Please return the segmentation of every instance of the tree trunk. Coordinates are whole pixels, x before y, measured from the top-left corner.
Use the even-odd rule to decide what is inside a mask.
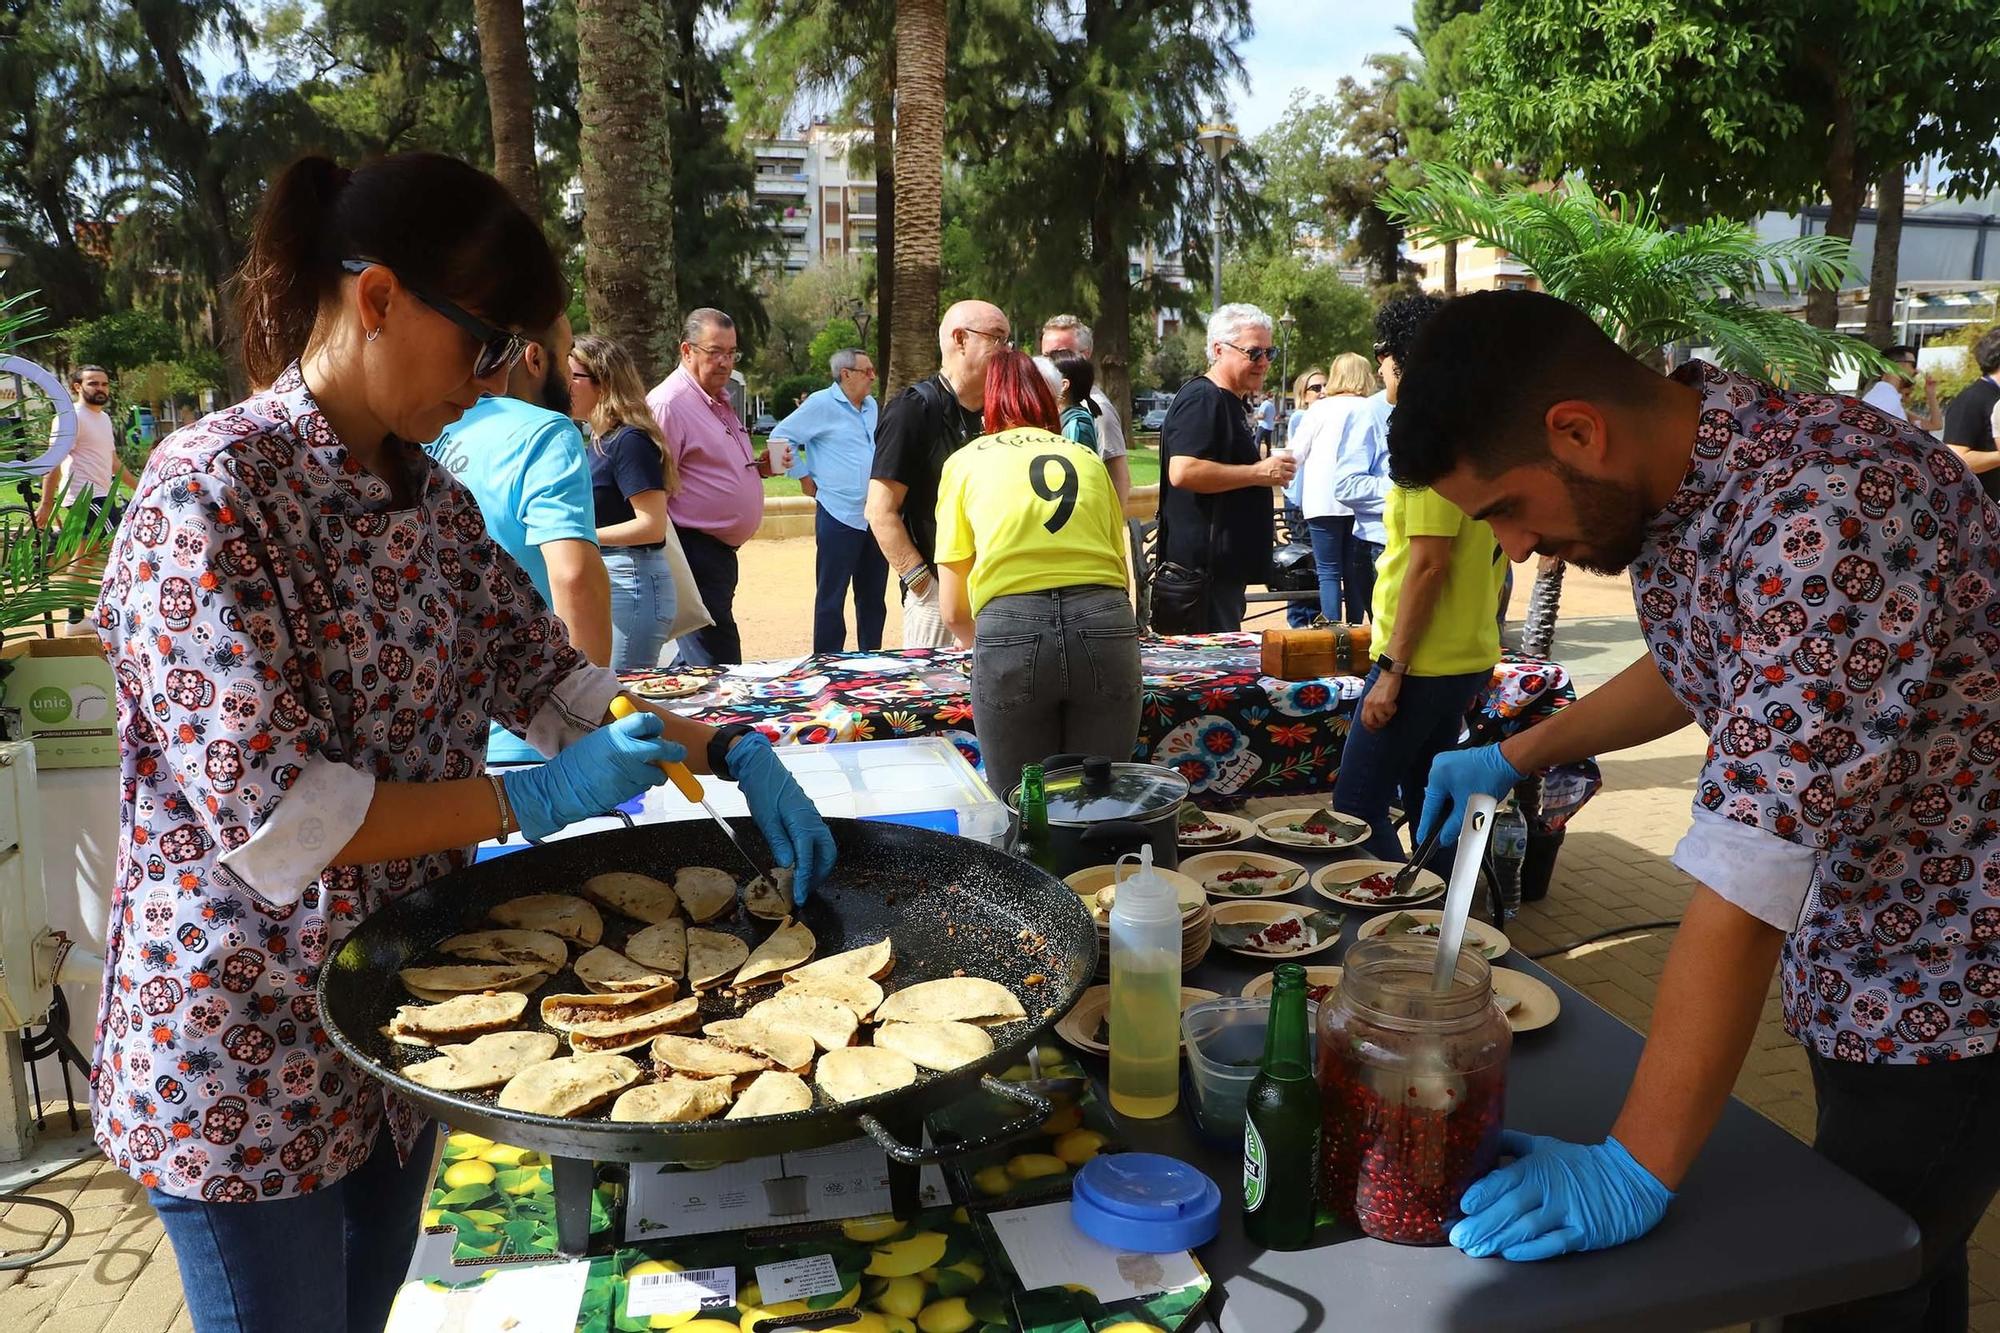
[[[1851,101],[1840,86],[1840,74],[1827,55],[1815,51],[1812,61],[1821,69],[1831,88],[1832,124],[1826,163],[1824,185],[1830,205],[1825,234],[1851,242],[1865,186],[1857,171],[1855,116]],[[1836,328],[1838,317],[1838,288],[1813,287],[1808,290],[1805,308],[1807,324],[1826,329]]]
[[[677,358],[677,303],[674,264],[672,180],[667,84],[667,38],[663,8],[656,0],[577,0],[581,179],[585,195],[584,237],[586,302],[592,329],[618,340],[632,356],[647,383],[654,383]]]
[[[534,122],[534,81],[527,44],[522,0],[474,0],[480,62],[488,99],[494,151],[494,174],[532,217],[541,218],[541,199],[535,151]]]
[[[1877,182],[1877,218],[1871,267],[1865,339],[1878,348],[1885,348],[1896,341],[1895,321],[1900,242],[1903,223],[1905,167],[1900,162],[1885,170]]]
[[[1121,201],[1108,192],[1101,192],[1092,222],[1092,250],[1098,294],[1098,315],[1092,327],[1094,365],[1099,384],[1119,415],[1129,442],[1136,431],[1131,405],[1131,293],[1128,260],[1121,230],[1117,223]]]
[[[875,325],[877,340],[875,363],[885,368],[890,364],[893,341],[891,327],[895,281],[895,191],[894,136],[895,60],[882,58],[881,89],[873,105],[872,127],[877,195],[877,240],[876,255],[877,309]]]
[[[1442,295],[1448,299],[1457,295],[1458,273],[1458,242],[1454,240],[1446,242],[1443,248],[1442,275]]]
[[[893,302],[889,324],[892,347],[886,394],[893,394],[937,370],[936,332],[939,316],[943,150],[946,99],[947,35],[945,0],[896,0],[895,21],[896,106],[894,151],[896,244],[893,260]]]

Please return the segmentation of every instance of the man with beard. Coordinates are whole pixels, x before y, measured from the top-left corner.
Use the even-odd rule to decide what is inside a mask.
[[[571,398],[567,373],[572,334],[567,316],[559,318],[541,341],[529,344],[510,373],[505,396],[485,395],[425,449],[473,494],[493,540],[522,566],[565,625],[572,643],[596,665],[609,664],[611,651],[610,581],[596,541],[595,515],[587,457],[581,433],[570,417]],[[489,735],[488,763],[540,762],[543,756],[497,725]]]
[[[108,372],[101,366],[83,365],[72,372],[70,379],[76,420],[75,439],[71,450],[48,480],[35,515],[36,526],[47,528],[59,503],[65,509],[81,496],[90,496],[93,515],[104,518],[115,475],[128,494],[138,484],[116,453],[117,432],[107,408],[111,395]]]
[[[1967,1239],[2000,1188],[2000,1061],[1991,1054],[2000,1020],[2000,841],[2000,632],[2000,513],[1961,460],[1915,428],[1848,397],[1790,392],[1695,361],[1664,377],[1626,355],[1581,312],[1543,294],[1486,292],[1449,303],[1416,341],[1390,431],[1391,468],[1399,483],[1429,485],[1490,524],[1513,559],[1540,552],[1604,572],[1629,568],[1649,655],[1570,708],[1499,745],[1445,753],[1433,766],[1420,828],[1456,821],[1469,795],[1503,793],[1525,772],[1654,740],[1695,721],[1709,737],[1689,830],[1673,860],[1697,882],[1659,985],[1648,1042],[1622,1110],[1600,1144],[1509,1133],[1502,1151],[1516,1159],[1467,1190],[1451,1240],[1469,1254],[1531,1259],[1625,1243],[1658,1223],[1718,1118],[1753,1035],[1775,966],[1788,1029],[1806,1046],[1818,1104],[1816,1149],[1911,1214],[1923,1234],[1922,1277],[1907,1289],[1789,1320],[1786,1327],[1893,1330],[1967,1327]]]

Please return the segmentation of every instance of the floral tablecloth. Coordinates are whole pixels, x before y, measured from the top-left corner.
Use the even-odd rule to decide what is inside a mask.
[[[1186,776],[1196,797],[1232,798],[1330,791],[1363,686],[1358,676],[1285,681],[1262,675],[1258,635],[1239,633],[1147,639],[1142,646],[1143,700],[1136,758],[1172,766]],[[747,721],[777,743],[818,743],[926,735],[947,736],[975,766],[980,758],[969,693],[970,654],[955,648],[810,656],[773,675],[750,668],[715,674],[711,687],[665,706],[715,725]],[[1513,734],[1575,700],[1565,668],[1548,660],[1510,655],[1495,668],[1493,684],[1467,723],[1472,738],[1488,742]],[[1594,761],[1544,774],[1538,827],[1559,828],[1601,785]]]

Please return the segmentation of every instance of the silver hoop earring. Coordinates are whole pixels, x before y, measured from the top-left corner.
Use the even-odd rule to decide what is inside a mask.
[[[366,334],[365,340],[369,342],[375,342],[381,333],[381,326],[378,326]]]

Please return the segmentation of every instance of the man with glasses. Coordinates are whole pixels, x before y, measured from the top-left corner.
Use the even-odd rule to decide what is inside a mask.
[[[1125,508],[1131,487],[1126,440],[1122,421],[1100,382],[1093,384],[1089,397],[1098,411],[1094,421],[1097,434],[1097,451],[1109,474],[1118,498],[1121,514]],[[1040,354],[1046,357],[1065,349],[1087,359],[1094,359],[1094,336],[1090,327],[1074,314],[1060,314],[1047,320],[1041,330]]]
[[[738,548],[755,533],[763,513],[763,479],[772,475],[769,453],[758,457],[750,436],[726,392],[739,355],[736,327],[728,314],[713,308],[697,308],[688,314],[683,329],[679,366],[648,394],[647,402],[661,428],[679,472],[680,488],[668,501],[668,511],[698,589],[714,623],[679,639],[680,661],[697,666],[730,666],[742,661],[741,636],[732,608],[738,580]]]
[[[570,417],[571,400],[567,372],[573,338],[567,317],[560,317],[541,342],[519,339],[504,396],[485,395],[424,450],[472,493],[492,539],[520,564],[567,628],[572,643],[595,664],[609,664],[611,646],[610,583],[597,543],[588,462],[582,435]],[[497,724],[489,733],[488,763],[543,762],[542,754]]]
[[[867,523],[865,508],[875,450],[878,404],[872,393],[877,373],[867,352],[850,347],[835,353],[829,361],[834,383],[811,394],[771,432],[771,447],[788,446],[797,450],[789,475],[799,479],[803,492],[815,500],[816,576],[813,653],[843,652],[846,633],[844,609],[850,586],[855,600],[856,647],[864,652],[880,649],[886,612],[885,595],[888,565]]]
[[[1934,434],[1943,428],[1943,413],[1938,401],[1935,378],[1927,373],[1923,376],[1927,402],[1923,414],[1911,417],[1905,405],[1905,397],[1914,387],[1918,372],[1917,349],[1908,345],[1894,345],[1884,350],[1883,355],[1890,364],[1878,380],[1861,395],[1864,402],[1891,418],[1908,422]]]
[[[1287,485],[1296,469],[1288,452],[1260,458],[1247,397],[1260,387],[1274,357],[1271,316],[1251,304],[1225,304],[1215,311],[1207,324],[1208,371],[1179,389],[1161,430],[1160,554],[1163,560],[1179,567],[1180,602],[1156,573],[1154,588],[1155,626],[1168,633],[1223,632],[1241,629],[1248,585],[1268,578],[1274,531],[1272,490]]]
[[[940,373],[910,386],[880,409],[865,518],[903,590],[903,647],[949,647],[956,641],[939,612],[934,562],[938,484],[946,459],[981,431],[986,370],[996,352],[1007,345],[1012,331],[1006,314],[988,302],[967,299],[948,308],[940,326]]]

